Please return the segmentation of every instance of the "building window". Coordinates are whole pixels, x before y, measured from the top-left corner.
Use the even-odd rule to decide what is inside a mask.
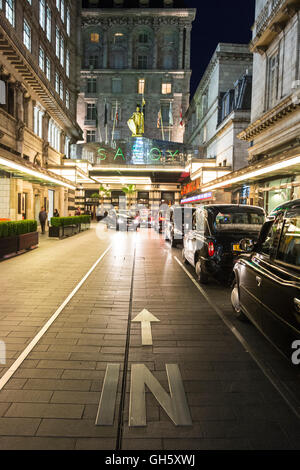
[[[47,56],[45,61],[46,69],[46,76],[49,81],[51,80],[51,63],[49,58]]]
[[[31,29],[27,21],[24,18],[23,29],[23,41],[26,48],[30,51],[31,51]]]
[[[6,0],[5,9],[5,11],[6,17],[13,27],[15,24],[15,0]]]
[[[46,10],[46,34],[47,38],[51,43],[51,38],[52,20],[52,14],[51,9],[48,4]]]
[[[56,71],[55,76],[55,90],[58,94],[59,92],[59,75]]]
[[[71,19],[70,10],[71,9],[67,8],[66,21],[66,29],[68,36],[70,36],[71,24]]]
[[[161,105],[161,115],[164,127],[169,125],[170,109],[170,105],[166,103],[165,103]]]
[[[112,93],[121,93],[122,91],[122,80],[119,78],[113,78],[112,81]]]
[[[93,55],[89,56],[89,67],[92,68],[98,68],[98,55]]]
[[[141,43],[148,43],[148,37],[147,33],[140,33],[139,36],[138,40],[140,44]]]
[[[41,139],[42,137],[42,128],[43,116],[44,114],[39,107],[35,106],[34,109],[34,133],[40,137]]]
[[[116,125],[118,124],[121,118],[121,108],[120,103],[116,102],[117,103],[113,103],[111,109],[111,119],[112,121],[116,120]]]
[[[97,91],[97,82],[96,78],[92,78],[87,80],[87,93],[96,93]]]
[[[138,93],[140,94],[144,94],[145,90],[145,79],[139,79],[138,84]]]
[[[50,146],[56,150],[56,151],[60,152],[60,143],[61,145],[60,139],[61,131],[54,121],[51,119],[49,122],[48,135],[48,139]]]
[[[39,66],[44,72],[45,68],[45,56],[44,49],[41,47],[39,47]]]
[[[61,34],[60,43],[60,62],[63,68],[64,66],[64,39]]]
[[[60,9],[60,0],[56,0],[56,7],[59,11]]]
[[[145,55],[139,55],[138,58],[138,68],[141,69],[147,69],[148,67],[148,57]]]
[[[96,131],[94,130],[87,130],[86,133],[86,141],[87,143],[91,142],[95,142],[96,140]]]
[[[59,90],[60,99],[63,100],[64,98],[64,87],[62,79],[60,79]]]
[[[39,19],[40,25],[44,31],[45,27],[45,0],[40,0],[39,3]]]
[[[67,50],[66,55],[66,73],[67,77],[70,77],[70,54],[69,50]]]
[[[279,57],[278,53],[275,53],[269,60],[269,107],[270,107],[274,106],[277,100],[278,92],[278,75],[279,61]]]
[[[91,33],[90,36],[90,42],[95,43],[99,43],[100,37],[98,33]]]
[[[60,32],[58,27],[56,25],[56,55],[59,59],[60,55]]]
[[[61,19],[63,23],[64,21],[65,11],[65,7],[64,0],[61,0],[61,11],[60,9]]]
[[[168,94],[172,93],[172,84],[170,83],[162,83],[162,94]]]
[[[70,106],[70,94],[68,90],[66,90],[66,106],[69,110]]]
[[[96,105],[93,103],[88,103],[87,106],[87,115],[86,119],[89,120],[96,120],[97,113],[96,110]]]

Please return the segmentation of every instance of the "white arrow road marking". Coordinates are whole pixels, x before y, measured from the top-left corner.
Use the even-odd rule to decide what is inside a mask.
[[[159,322],[160,320],[158,319],[147,310],[145,309],[139,313],[132,321],[135,322],[141,322],[142,336],[142,345],[151,345],[153,344],[152,340],[151,323],[154,322]]]

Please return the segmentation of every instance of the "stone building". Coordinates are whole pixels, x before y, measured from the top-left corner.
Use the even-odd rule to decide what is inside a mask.
[[[253,76],[251,122],[239,135],[241,141],[249,144],[248,155],[249,165],[205,186],[206,190],[219,190],[226,187],[233,193],[233,202],[246,202],[262,206],[269,212],[275,207],[284,201],[300,197],[300,148],[299,144],[300,128],[300,25],[299,13],[300,2],[285,0],[256,0],[255,22],[253,28],[253,36],[250,49],[254,56],[253,65]]]
[[[182,123],[182,117],[188,106],[190,95],[190,40],[192,23],[195,17],[196,10],[186,8],[181,0],[158,0],[114,1],[83,1],[81,33],[82,55],[81,75],[77,119],[84,132],[84,142],[72,150],[71,158],[89,160],[94,166],[90,173],[97,182],[109,185],[112,192],[111,201],[117,200],[117,194],[122,194],[122,186],[131,183],[136,184],[136,192],[132,199],[137,202],[141,200],[145,201],[150,205],[165,200],[173,202],[179,199],[180,191],[179,177],[185,169],[185,165],[177,167],[177,174],[174,170],[158,172],[149,164],[137,171],[137,165],[141,163],[136,150],[149,146],[158,153],[165,144],[157,141],[172,141],[182,145],[184,129]],[[115,154],[122,151],[131,142],[130,164],[126,163],[127,171],[120,172],[120,167],[105,173],[105,162],[97,160],[97,146],[110,153],[115,148]],[[141,106],[145,100],[145,127],[144,140],[132,141],[127,122],[135,111],[137,104]],[[81,196],[86,192],[86,196],[98,190],[100,184],[82,185]],[[116,163],[121,159],[112,160]]]
[[[69,155],[70,144],[81,138],[81,131],[76,122],[77,78],[76,67],[77,38],[71,32],[76,30],[79,12],[77,1],[67,0],[0,0],[0,219],[18,220],[23,217],[32,219],[37,218],[41,207],[46,207],[51,217],[54,207],[58,209],[61,215],[67,215],[74,207],[75,183],[51,170],[62,167],[62,158]]]
[[[244,167],[247,163],[247,150],[248,144],[240,141],[237,136],[250,122],[251,101],[252,57],[247,45],[239,44],[230,44],[220,43],[217,48],[198,86],[185,117],[185,134],[184,139],[187,144],[199,148],[199,153],[202,158],[191,162],[191,178],[194,183],[184,188],[183,193],[187,194],[192,187],[193,191],[200,192],[202,186],[210,181],[227,174],[231,171]],[[227,201],[230,195],[222,195],[222,202]]]
[[[80,90],[78,102],[78,122],[84,130],[85,141],[113,141],[130,137],[127,121],[136,109],[136,105],[145,100],[145,136],[149,138],[183,142],[183,128],[180,124],[180,115],[186,111],[189,102],[190,82],[190,44],[191,26],[195,16],[195,10],[180,7],[181,2],[164,0],[153,2],[139,0],[130,2],[115,1],[107,2],[88,2],[88,6],[100,6],[94,9],[82,9],[82,64]],[[104,127],[105,102],[107,111],[107,133]],[[160,110],[162,115],[162,124],[157,125]],[[111,7],[101,7],[103,3]]]

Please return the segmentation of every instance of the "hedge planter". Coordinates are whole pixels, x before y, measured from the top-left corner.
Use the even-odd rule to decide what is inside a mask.
[[[17,252],[27,250],[39,244],[38,243],[37,222],[34,220],[24,220],[20,221],[0,221],[0,258],[17,253]]]
[[[28,250],[34,246],[38,245],[39,241],[39,236],[38,232],[30,232],[32,233],[23,234],[19,235],[18,240],[18,251],[24,250]]]
[[[64,217],[57,217],[51,218],[51,225],[49,228],[49,237],[63,238],[71,236],[90,228],[90,216],[84,216]]]
[[[7,255],[15,253],[18,251],[18,236],[14,236],[12,237],[6,237],[0,238],[0,258],[2,258]]]

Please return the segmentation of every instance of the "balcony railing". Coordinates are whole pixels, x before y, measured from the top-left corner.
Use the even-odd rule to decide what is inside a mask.
[[[262,31],[266,28],[268,24],[272,19],[281,7],[286,3],[289,3],[285,0],[268,0],[255,22],[254,29],[253,39],[254,41],[256,37],[261,35]]]

